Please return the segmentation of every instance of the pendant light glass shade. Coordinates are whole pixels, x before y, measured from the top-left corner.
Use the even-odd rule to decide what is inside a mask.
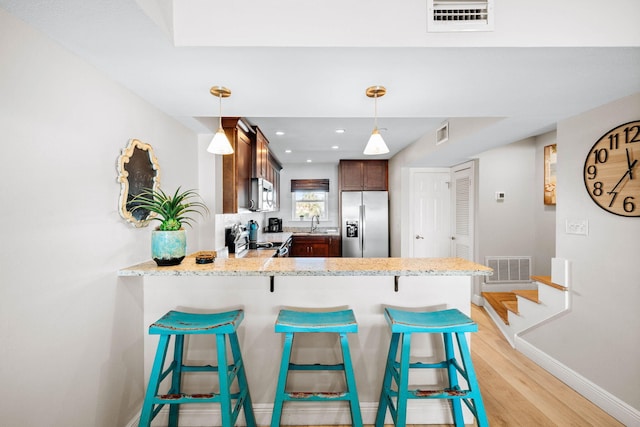
[[[221,124],[222,115],[221,106],[221,101],[223,97],[228,97],[232,94],[230,90],[221,86],[213,86],[210,90],[211,94],[219,98],[219,127],[207,149],[208,152],[215,154],[225,155],[232,154],[234,151]]]
[[[234,151],[227,137],[223,128],[219,127],[208,147],[207,151],[213,154],[218,154],[223,155],[232,154]]]
[[[377,124],[377,98],[382,96],[386,93],[386,89],[381,86],[373,86],[366,89],[366,96],[374,98],[374,128],[367,144],[363,152],[364,155],[374,155],[385,154],[389,152],[388,148],[379,132]]]
[[[365,148],[363,154],[368,155],[373,155],[384,154],[390,152],[376,126],[373,131]]]

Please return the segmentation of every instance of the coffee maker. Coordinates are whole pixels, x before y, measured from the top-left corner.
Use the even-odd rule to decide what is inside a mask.
[[[282,232],[282,219],[280,218],[269,218],[268,221],[268,227],[267,231],[270,232]]]

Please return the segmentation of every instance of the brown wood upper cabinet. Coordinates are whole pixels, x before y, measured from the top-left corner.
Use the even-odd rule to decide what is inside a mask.
[[[236,117],[223,117],[222,124],[226,134],[234,150],[233,154],[223,156],[223,213],[237,213],[245,210],[249,210],[251,194],[251,178],[262,178],[272,183],[274,187],[276,206],[278,210],[280,205],[280,171],[282,167],[281,163],[269,152],[268,141],[257,126],[251,126],[244,118]]]
[[[273,184],[275,195],[274,199],[276,203],[275,209],[279,211],[280,205],[280,171],[282,170],[282,166],[278,159],[270,152],[268,154],[267,180]]]
[[[252,139],[254,139],[253,129],[244,119],[237,117],[224,117],[222,120],[222,125],[229,140],[234,150],[233,154],[222,156],[223,168],[223,213],[236,213],[242,210],[248,210],[250,197],[252,170]]]
[[[340,191],[388,191],[388,160],[340,160],[339,167],[340,187]]]
[[[258,178],[262,178],[272,182],[274,181],[269,179],[270,172],[271,173],[269,161],[269,152],[268,141],[258,127],[254,127],[256,135],[256,141],[255,150],[253,154],[254,173],[254,177]]]

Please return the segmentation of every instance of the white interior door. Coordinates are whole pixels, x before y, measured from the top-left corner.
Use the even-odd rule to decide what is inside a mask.
[[[412,257],[451,257],[451,227],[450,223],[451,219],[450,183],[451,175],[448,169],[426,170],[412,171],[412,186],[411,221]]]
[[[451,252],[454,256],[474,261],[474,208],[475,204],[474,165],[473,161],[452,168],[451,178],[452,184],[452,196],[455,200],[452,204],[452,212],[453,232],[451,238]]]

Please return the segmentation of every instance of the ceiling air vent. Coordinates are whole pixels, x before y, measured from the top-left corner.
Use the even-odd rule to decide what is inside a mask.
[[[464,1],[456,0],[427,0],[427,28],[428,32],[445,32],[468,31],[493,31],[493,0],[468,0]]]
[[[439,145],[447,141],[449,137],[449,123],[445,121],[436,131],[436,145]]]

